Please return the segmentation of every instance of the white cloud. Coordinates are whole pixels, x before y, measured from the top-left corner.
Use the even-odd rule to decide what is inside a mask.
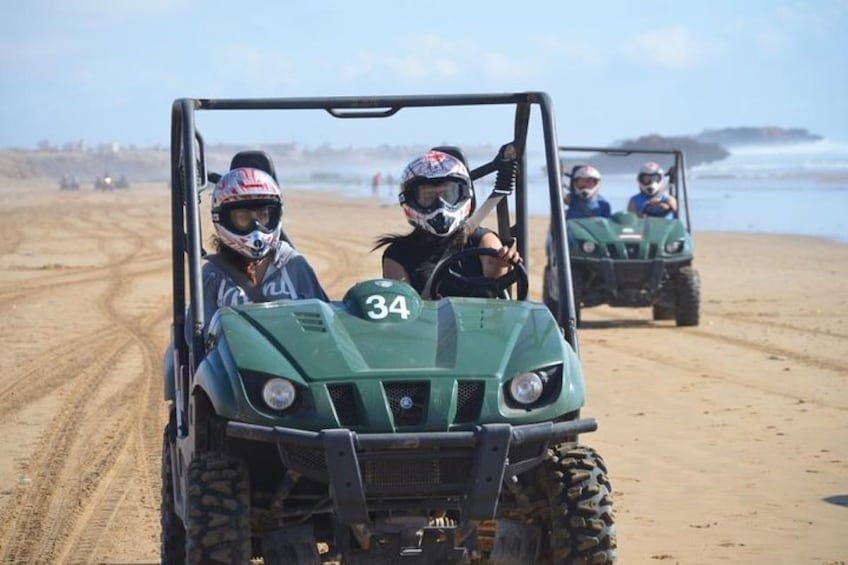
[[[555,57],[559,61],[571,67],[598,67],[607,65],[607,60],[600,51],[586,42],[572,39],[551,38],[547,38],[540,41],[540,46],[547,55]]]
[[[691,67],[700,63],[702,58],[707,55],[709,50],[699,44],[689,33],[686,29],[679,27],[672,27],[636,36],[626,47],[626,52],[635,59],[658,67],[677,69]]]

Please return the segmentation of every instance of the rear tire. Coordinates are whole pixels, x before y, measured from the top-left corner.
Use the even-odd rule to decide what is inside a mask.
[[[187,556],[191,563],[217,564],[248,563],[251,557],[250,503],[248,470],[244,461],[222,453],[209,452],[198,454],[188,467],[187,536]]]
[[[164,429],[161,465],[161,486],[160,519],[161,528],[160,537],[160,558],[162,563],[167,565],[178,564],[184,564],[186,560],[186,532],[183,522],[175,512],[174,489],[174,479],[172,469],[171,445],[175,439],[175,426],[173,412],[171,419]]]
[[[697,326],[699,322],[700,294],[700,279],[698,271],[692,267],[682,267],[675,278],[676,302],[677,304],[675,317],[677,326]]]

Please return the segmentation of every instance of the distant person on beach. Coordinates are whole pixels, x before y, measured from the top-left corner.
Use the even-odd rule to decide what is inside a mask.
[[[388,234],[379,237],[373,250],[385,247],[382,259],[382,271],[383,277],[407,282],[420,293],[424,292],[425,286],[437,263],[449,254],[451,249],[490,248],[498,251],[498,256],[473,257],[461,266],[464,276],[497,278],[506,274],[510,265],[519,263],[522,259],[516,250],[503,244],[495,233],[485,228],[477,228],[466,240],[461,228],[473,210],[473,187],[467,167],[458,157],[438,150],[432,150],[410,162],[402,172],[399,201],[405,215],[414,230],[404,235]],[[444,296],[463,296],[463,289],[447,281],[442,288]]]
[[[283,204],[281,192],[275,180],[266,172],[253,168],[236,168],[223,175],[216,184],[211,196],[211,214],[215,232],[214,243],[217,254],[207,255],[202,271],[204,295],[204,313],[207,323],[219,308],[253,302],[263,302],[281,299],[297,299],[316,298],[327,302],[328,298],[306,258],[281,237]]]
[[[381,182],[382,177],[379,171],[372,176],[372,180],[371,184],[372,188],[372,195],[375,199],[379,197],[379,190]]]
[[[601,184],[601,175],[597,168],[587,165],[579,165],[573,168],[569,184],[569,190],[563,195],[563,202],[567,206],[566,219],[572,219],[598,217],[608,218],[611,214],[611,207],[608,201],[599,193]]]
[[[661,166],[655,162],[649,161],[642,166],[637,175],[637,180],[640,191],[628,201],[628,212],[634,213],[641,217],[656,217],[673,218],[678,206],[676,198],[666,192],[663,182],[664,172]]]

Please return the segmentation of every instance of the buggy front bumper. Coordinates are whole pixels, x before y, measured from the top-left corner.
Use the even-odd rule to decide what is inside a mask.
[[[494,518],[504,477],[512,477],[535,467],[543,461],[549,444],[565,441],[582,433],[595,431],[598,425],[593,418],[561,422],[545,422],[515,426],[505,423],[483,424],[470,431],[361,434],[344,428],[313,431],[228,422],[226,429],[227,437],[275,444],[286,467],[313,479],[330,483],[335,516],[342,524],[368,523],[368,513],[379,500],[407,500],[411,497],[428,500],[445,499],[455,500],[464,520],[489,520]]]

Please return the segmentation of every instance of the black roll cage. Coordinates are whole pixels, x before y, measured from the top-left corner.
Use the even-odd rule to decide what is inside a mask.
[[[497,204],[498,224],[502,239],[506,228],[516,237],[519,250],[529,271],[526,143],[532,106],[538,106],[544,140],[544,147],[551,212],[551,230],[561,296],[567,297],[556,316],[568,343],[579,353],[563,207],[561,203],[561,174],[554,113],[550,96],[543,91],[512,93],[338,97],[250,98],[178,98],[172,104],[170,165],[172,226],[173,319],[174,358],[178,427],[183,430],[182,421],[190,378],[203,356],[203,332],[206,322],[203,311],[201,268],[201,240],[198,191],[207,183],[207,173],[204,141],[195,124],[195,112],[213,110],[321,110],[338,119],[385,118],[396,114],[403,109],[417,107],[452,107],[494,105],[511,105],[515,107],[513,144],[517,150],[517,167],[514,185],[515,225],[510,229],[508,201],[505,197]],[[494,161],[471,170],[473,180],[496,169]],[[187,318],[192,321],[191,332],[186,332]],[[189,301],[189,316],[185,315],[187,297]]]
[[[559,146],[560,153],[574,153],[578,152],[595,153],[618,157],[625,157],[633,154],[656,155],[674,155],[674,168],[670,176],[670,194],[677,198],[679,203],[678,211],[673,216],[682,220],[687,232],[691,233],[691,220],[688,203],[688,192],[686,176],[685,155],[681,149],[651,149],[574,146]],[[562,159],[559,165],[563,165]]]

